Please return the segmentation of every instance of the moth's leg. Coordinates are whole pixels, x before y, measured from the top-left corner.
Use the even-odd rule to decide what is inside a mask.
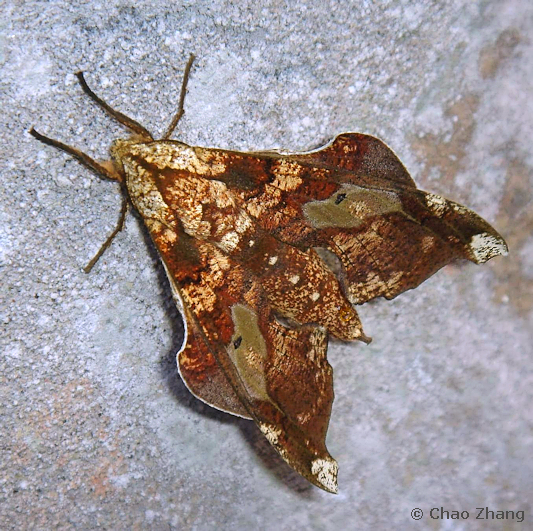
[[[195,58],[194,54],[191,54],[185,68],[180,94],[180,98],[177,112],[171,122],[167,130],[161,140],[166,140],[170,138],[176,127],[180,119],[184,113],[184,101],[186,93],[186,89],[191,68]]]
[[[154,139],[149,132],[141,125],[136,121],[111,107],[100,98],[90,89],[85,80],[82,72],[78,72],[76,75],[83,90],[91,99],[109,115],[123,125],[141,137],[144,141],[151,141]]]
[[[84,269],[85,273],[89,273],[98,260],[109,246],[116,235],[123,229],[128,208],[129,200],[127,192],[123,183],[123,177],[112,167],[111,163],[107,166],[96,161],[84,153],[74,148],[63,143],[45,136],[39,133],[32,127],[29,133],[36,139],[46,144],[61,150],[71,155],[84,165],[95,172],[100,176],[120,183],[123,194],[123,198],[121,210],[117,224],[111,235],[107,239],[94,257]]]
[[[112,180],[122,182],[122,176],[111,167],[113,166],[104,164],[98,162],[79,150],[54,139],[52,139],[41,134],[32,127],[29,132],[32,136],[44,144],[49,145],[67,153],[75,158],[85,166],[97,173],[100,176]]]
[[[84,269],[85,274],[90,272],[99,259],[111,244],[116,235],[124,228],[126,215],[128,210],[129,202],[127,195],[123,195],[121,211],[119,217],[116,227],[104,243],[100,248],[96,254],[90,261]]]

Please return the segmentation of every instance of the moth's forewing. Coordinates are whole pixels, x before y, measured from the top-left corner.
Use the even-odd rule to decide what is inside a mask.
[[[300,248],[326,248],[337,256],[342,264],[346,292],[352,303],[362,303],[379,296],[392,298],[406,290],[416,287],[443,266],[455,259],[466,259],[480,264],[495,256],[508,253],[505,242],[492,226],[472,211],[463,206],[439,196],[419,190],[396,155],[379,139],[359,133],[344,133],[319,151],[296,154],[256,153],[248,155],[254,160],[254,171],[246,188],[236,191],[246,202],[245,208],[263,229],[268,231],[281,241]],[[223,179],[232,174],[232,159],[228,163]],[[239,168],[245,154],[235,154]]]
[[[181,279],[179,290],[183,299],[189,330],[187,346],[179,356],[181,374],[195,394],[205,401],[221,409],[254,419],[262,431],[284,459],[297,471],[316,485],[331,491],[336,491],[336,464],[327,451],[325,441],[333,397],[332,372],[326,358],[327,340],[325,332],[316,326],[296,326],[290,329],[279,322],[272,311],[268,294],[254,274],[211,244],[200,242],[197,250],[209,258],[197,276]],[[172,251],[179,254],[179,244]]]

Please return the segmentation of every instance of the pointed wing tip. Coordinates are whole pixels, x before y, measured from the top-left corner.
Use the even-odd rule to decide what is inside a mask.
[[[362,334],[358,337],[356,338],[358,339],[366,344],[370,344],[372,342],[372,338],[363,333],[360,333]]]
[[[316,482],[316,485],[326,491],[334,494],[338,494],[338,485],[337,481],[338,465],[336,461],[329,456],[314,459],[311,464],[311,473]]]
[[[469,247],[474,257],[474,261],[479,264],[481,264],[496,256],[508,256],[508,247],[504,239],[500,235],[483,232],[482,233],[474,234],[469,243]]]

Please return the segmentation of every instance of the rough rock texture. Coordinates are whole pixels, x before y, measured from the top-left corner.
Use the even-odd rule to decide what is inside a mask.
[[[532,525],[533,475],[533,235],[533,103],[533,4],[522,0],[451,1],[447,0],[278,2],[272,1],[155,1],[29,2],[3,1],[0,38],[0,168],[1,354],[0,383],[0,529],[287,529],[526,529]],[[176,106],[183,65],[190,51],[199,56],[191,77],[185,115],[176,136],[188,143],[238,149],[306,149],[316,147],[341,131],[361,131],[381,137],[400,155],[420,187],[446,196],[477,210],[506,237],[512,253],[479,268],[471,264],[450,265],[417,289],[390,301],[379,300],[360,309],[372,345],[332,343],[329,356],[335,372],[336,399],[327,444],[340,465],[339,496],[329,495],[306,483],[283,463],[252,423],[211,410],[191,396],[177,376],[173,356],[181,340],[181,321],[172,303],[162,267],[136,216],[129,216],[127,226],[89,276],[81,271],[115,225],[120,203],[116,185],[102,181],[67,156],[38,143],[26,133],[31,126],[104,159],[111,140],[125,134],[84,97],[73,74],[81,68],[98,94],[154,131],[163,132]],[[524,520],[475,520],[477,509],[524,511]],[[431,519],[433,507],[469,512],[469,521]],[[423,509],[422,521],[412,520],[413,508]]]

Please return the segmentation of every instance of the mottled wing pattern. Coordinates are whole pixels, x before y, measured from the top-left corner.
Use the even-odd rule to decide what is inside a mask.
[[[178,357],[180,372],[188,386],[196,396],[216,407],[255,420],[261,430],[286,461],[297,471],[313,483],[327,490],[336,491],[336,463],[326,450],[325,440],[333,398],[332,370],[326,359],[327,337],[324,330],[315,326],[286,327],[277,320],[272,308],[271,294],[280,295],[274,287],[268,294],[261,282],[261,268],[257,266],[254,272],[210,243],[186,241],[183,246],[177,241],[171,250],[162,252],[164,260],[184,258],[179,274],[170,276],[181,296],[188,325],[187,344]],[[196,246],[198,256],[205,257],[194,265],[185,258],[191,255],[191,244]]]
[[[310,153],[294,154],[257,153],[247,181],[241,169],[242,159],[229,160],[227,173],[221,178],[229,184],[239,186],[247,210],[263,228],[282,241],[303,248],[324,248],[334,253],[342,263],[342,275],[347,293],[352,303],[362,303],[379,296],[390,298],[417,286],[450,261],[461,258],[480,263],[507,251],[505,242],[491,226],[469,209],[439,196],[419,190],[396,155],[379,139],[359,133],[347,133],[339,136],[325,148]]]
[[[466,258],[479,264],[507,250],[505,242],[489,224],[465,207],[418,189],[401,162],[381,140],[358,133],[344,133],[322,148],[308,153],[244,153],[193,147],[169,140],[153,141],[145,127],[109,107],[91,91],[79,73],[84,91],[108,113],[136,134],[131,139],[114,141],[111,150],[112,162],[100,164],[78,150],[31,130],[33,137],[66,152],[106,178],[120,182],[143,219],[162,258],[176,303],[186,318],[186,339],[178,354],[179,373],[192,393],[214,407],[247,418],[252,418],[283,458],[297,471],[314,484],[331,492],[337,492],[337,464],[324,446],[333,398],[332,370],[326,358],[328,332],[341,339],[368,341],[352,303],[361,303],[378,296],[390,298],[417,285],[453,258]],[[121,227],[127,210],[124,202],[120,224],[95,257],[95,261]],[[183,111],[182,107],[164,137],[169,137]],[[192,63],[192,56],[187,66],[185,80]]]

